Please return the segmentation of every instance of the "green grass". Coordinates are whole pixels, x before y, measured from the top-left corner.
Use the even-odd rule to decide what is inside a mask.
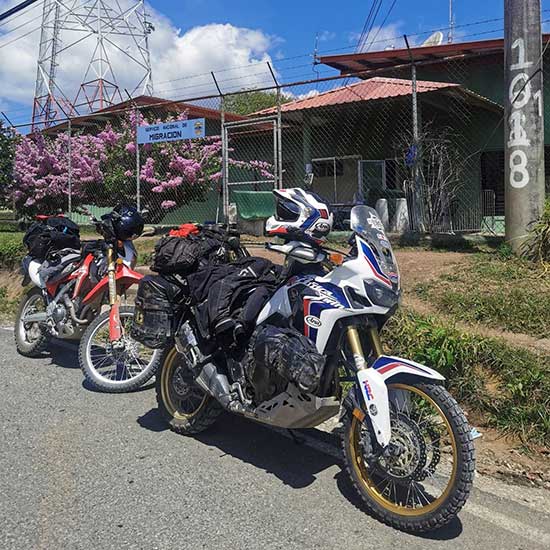
[[[452,316],[458,320],[468,322],[479,322],[491,327],[542,338],[550,337],[550,278],[541,266],[518,259],[510,255],[507,249],[503,248],[497,253],[486,253],[472,254],[469,268],[460,268],[433,281],[417,285],[414,289],[417,296],[435,306],[438,311]]]
[[[393,354],[413,359],[436,369],[446,377],[451,391],[456,398],[470,409],[483,415],[489,425],[521,437],[526,444],[539,444],[550,446],[550,356],[506,345],[503,341],[463,332],[448,323],[444,324],[435,317],[425,317],[405,310],[391,320],[383,335]]]

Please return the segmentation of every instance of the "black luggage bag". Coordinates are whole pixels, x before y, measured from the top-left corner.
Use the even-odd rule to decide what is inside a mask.
[[[140,281],[135,302],[135,312],[131,329],[131,337],[151,349],[158,349],[162,348],[172,341],[176,330],[187,303],[187,292],[184,284],[174,278],[155,275],[147,275]]]
[[[65,249],[72,249],[79,250],[81,246],[79,228],[72,220],[64,217],[50,217],[47,220],[33,223],[27,231],[23,239],[23,243],[27,248],[31,257],[36,260],[43,262],[51,252],[59,251]]]

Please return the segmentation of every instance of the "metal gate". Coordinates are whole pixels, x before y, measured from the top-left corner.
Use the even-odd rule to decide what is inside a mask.
[[[229,221],[230,214],[234,209],[233,205],[246,205],[248,210],[254,210],[256,206],[259,213],[265,208],[267,196],[265,192],[282,187],[282,151],[280,118],[276,116],[264,117],[232,122],[224,122],[222,130],[222,155],[223,207],[225,220]]]

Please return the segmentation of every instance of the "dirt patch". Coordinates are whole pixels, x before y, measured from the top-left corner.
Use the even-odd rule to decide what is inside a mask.
[[[550,489],[550,451],[546,449],[534,449],[527,452],[519,440],[505,436],[493,429],[483,427],[479,429],[483,435],[476,440],[476,470],[483,474],[501,478],[520,484],[526,484]]]
[[[413,288],[416,284],[426,282],[440,277],[462,267],[470,262],[469,254],[457,252],[436,252],[416,249],[414,250],[396,250],[395,254],[396,256],[401,276],[401,281],[405,292]]]

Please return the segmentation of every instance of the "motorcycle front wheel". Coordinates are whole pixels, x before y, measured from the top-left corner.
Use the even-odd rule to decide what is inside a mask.
[[[134,315],[134,308],[129,306],[121,306],[120,311],[120,319],[123,329],[123,336],[121,341],[114,343],[109,340],[109,310],[102,313],[89,325],[82,336],[79,347],[79,361],[81,369],[87,381],[95,388],[103,392],[114,393],[129,392],[142,386],[154,376],[162,362],[162,350],[153,350],[136,341],[130,337],[130,330]]]
[[[434,530],[446,524],[455,517],[464,505],[471,490],[475,468],[475,458],[473,442],[465,415],[451,395],[441,386],[430,384],[395,384],[387,386],[390,396],[392,437],[389,447],[381,453],[375,451],[372,432],[358,414],[349,413],[346,417],[342,434],[342,447],[346,469],[355,488],[371,514],[388,525],[404,531],[416,533]]]

